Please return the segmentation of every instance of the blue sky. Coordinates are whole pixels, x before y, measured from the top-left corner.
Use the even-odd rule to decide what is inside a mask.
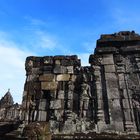
[[[89,54],[93,53],[96,44],[96,40],[100,37],[101,34],[117,32],[123,30],[134,30],[140,34],[140,15],[139,17],[140,9],[140,0],[73,0],[0,0],[0,59],[1,63],[0,74],[0,97],[2,97],[9,88],[10,88],[14,98],[15,102],[21,102],[22,98],[23,88],[25,80],[25,72],[24,68],[25,58],[30,55],[42,56],[47,55],[66,55],[77,54],[82,61],[82,65],[88,65],[88,60]]]

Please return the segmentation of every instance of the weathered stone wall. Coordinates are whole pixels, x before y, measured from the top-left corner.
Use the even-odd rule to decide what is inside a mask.
[[[91,63],[92,67],[96,69],[96,67],[100,68],[100,73],[98,76],[100,75],[101,77],[100,81],[98,80],[101,86],[97,84],[97,90],[100,86],[102,90],[96,95],[102,95],[101,103],[102,101],[104,105],[100,108],[102,113],[100,114],[104,119],[105,117],[105,122],[101,122],[103,123],[103,125],[99,125],[99,128],[104,131],[104,128],[119,131],[123,131],[130,132],[140,131],[140,95],[140,82],[139,84],[140,79],[139,75],[140,71],[139,67],[140,59],[140,36],[132,31],[133,32],[120,32],[116,34],[109,35],[102,35],[100,39],[97,42],[97,46],[95,50],[95,55],[91,56]],[[95,66],[93,61],[97,62],[95,61],[99,60],[97,66]],[[96,76],[96,70],[95,71],[94,70]],[[98,59],[95,58],[97,57]]]
[[[26,68],[26,76],[27,76],[24,89],[23,100],[23,110],[22,119],[26,121],[26,123],[35,122],[50,122],[50,129],[53,134],[72,134],[77,133],[100,132],[135,132],[140,131],[140,85],[139,81],[140,71],[140,36],[133,31],[131,32],[121,32],[109,35],[102,35],[100,39],[97,41],[97,45],[94,54],[90,55],[89,60],[90,66],[86,67],[82,67],[79,59],[75,55],[71,56],[55,56],[33,57],[28,57],[25,64]]]

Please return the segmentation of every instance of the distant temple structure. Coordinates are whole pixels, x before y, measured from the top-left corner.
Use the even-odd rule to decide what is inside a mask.
[[[139,139],[140,127],[140,36],[133,31],[123,31],[118,33],[101,35],[100,39],[97,40],[97,44],[94,53],[89,56],[89,60],[90,66],[81,66],[81,62],[76,55],[67,56],[53,56],[35,57],[33,56],[27,57],[25,64],[26,74],[26,79],[24,89],[22,105],[22,114],[20,117],[24,124],[24,128],[21,136],[30,139],[38,140],[51,139],[89,139],[104,138],[108,139],[110,135],[113,140],[113,133],[114,135],[114,139],[126,138],[127,140],[130,134],[135,139]]]
[[[5,95],[1,98],[0,103],[0,122],[15,121],[20,119],[21,113],[21,107],[20,105],[16,103],[17,104],[14,104],[13,98],[10,92],[10,90],[9,88]]]

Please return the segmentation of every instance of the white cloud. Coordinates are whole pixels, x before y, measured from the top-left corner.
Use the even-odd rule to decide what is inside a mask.
[[[34,18],[30,16],[25,16],[24,18],[28,21],[29,21],[31,25],[40,25],[38,26],[42,25],[46,25],[46,22],[40,19]]]
[[[7,38],[1,38],[0,41],[0,78],[0,97],[2,97],[7,91],[9,87],[11,90],[11,94],[12,94],[15,101],[20,103],[22,99],[23,88],[25,80],[25,73],[24,66],[26,57],[32,54],[31,52],[21,50],[17,44],[11,41]]]
[[[48,49],[46,50],[51,51],[55,50],[56,46],[57,48],[59,43],[57,42],[58,38],[56,40],[56,37],[52,36],[53,35],[49,33],[46,29],[46,28],[48,24],[46,21],[41,19],[35,18],[31,16],[27,16],[23,18],[29,23],[23,28],[28,32],[29,35],[30,33],[30,41],[31,47],[32,45],[34,49],[43,49],[41,50],[46,49],[44,50]]]
[[[33,26],[31,31],[30,29],[31,29],[30,27],[28,31],[26,27],[26,32],[29,33],[25,36],[24,40],[25,44],[31,47],[32,47],[33,50],[38,51],[45,51],[43,50],[52,51],[54,50],[59,47],[57,46],[60,46],[60,43],[58,42],[58,38],[55,37],[51,35],[45,30],[44,31],[40,29],[35,29]]]
[[[39,52],[37,53],[40,54],[43,52],[48,54],[49,53],[55,53],[58,49],[59,47],[60,52],[64,52],[65,48],[66,47],[63,47],[59,41],[60,37],[59,37],[55,35],[54,35],[47,30],[48,26],[49,23],[44,20],[32,17],[33,16],[27,16],[23,18],[27,21],[27,25],[24,26],[24,31],[28,33],[27,34],[25,37],[27,41],[28,39],[28,46],[32,47],[35,52]]]
[[[43,48],[41,49],[46,49],[53,50],[57,47],[57,43],[55,39],[51,36],[49,35],[45,32],[41,31],[37,31],[36,33],[35,31],[37,38],[38,36],[37,45],[37,46]]]

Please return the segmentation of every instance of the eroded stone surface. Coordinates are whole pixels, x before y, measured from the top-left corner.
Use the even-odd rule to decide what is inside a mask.
[[[97,45],[94,54],[90,55],[89,60],[90,66],[86,67],[82,67],[77,56],[51,56],[36,58],[38,57],[28,57],[26,61],[26,68],[27,80],[30,76],[34,77],[31,82],[27,81],[25,85],[25,91],[27,94],[22,103],[27,103],[26,109],[29,112],[24,119],[28,122],[39,121],[48,121],[50,124],[50,131],[54,134],[70,134],[78,132],[82,133],[95,132],[135,132],[140,131],[140,94],[139,77],[140,57],[139,53],[140,36],[132,32],[120,32],[109,35],[101,35],[101,38],[97,41]],[[40,110],[46,111],[47,116],[40,119],[41,114]],[[38,88],[38,90],[35,90],[32,85],[36,83],[42,84]],[[37,97],[39,93],[40,98]],[[29,89],[26,89],[27,85]],[[30,117],[31,114],[34,117]]]

